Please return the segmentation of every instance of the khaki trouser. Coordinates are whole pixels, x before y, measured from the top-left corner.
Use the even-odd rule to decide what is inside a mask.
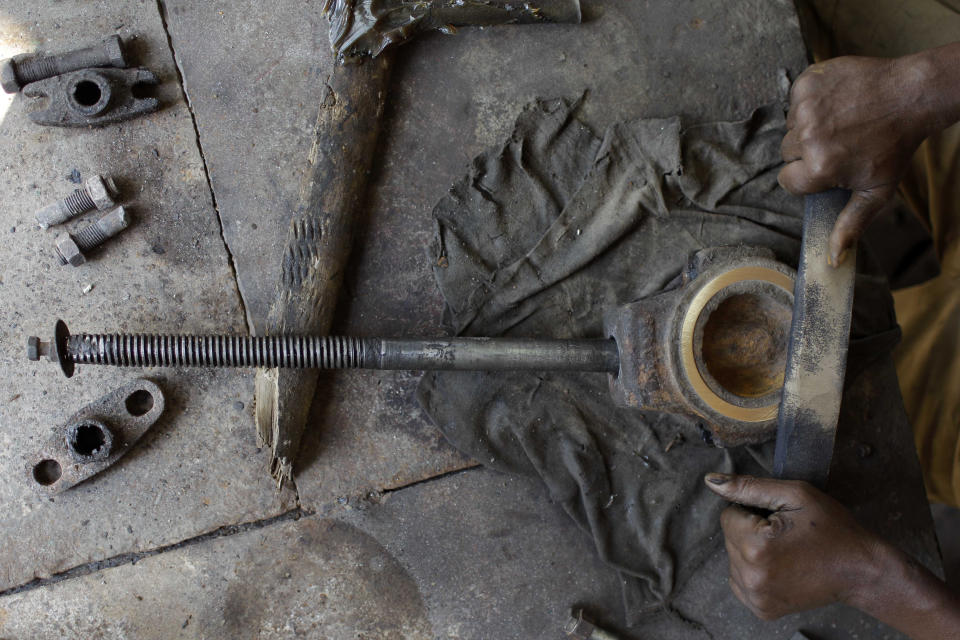
[[[960,505],[960,124],[926,141],[912,160],[911,170],[899,188],[906,203],[928,224],[941,265],[941,275],[932,280],[894,293],[897,316],[905,337],[894,355],[905,405],[912,423],[929,499],[955,506]],[[798,0],[807,41],[817,60],[839,55],[858,55],[896,57],[960,40],[960,0]]]

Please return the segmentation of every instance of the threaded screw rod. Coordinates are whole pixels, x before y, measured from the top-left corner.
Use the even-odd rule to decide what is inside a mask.
[[[124,53],[122,40],[116,35],[112,35],[100,44],[59,54],[44,56],[25,56],[4,60],[0,65],[0,86],[8,93],[16,93],[27,84],[73,71],[94,67],[113,67],[124,68],[128,64]]]
[[[28,341],[28,358],[38,360],[44,355],[59,363],[67,375],[71,375],[76,364],[142,367],[207,367],[345,369],[354,368],[400,370],[544,370],[618,372],[619,357],[615,340],[544,340],[501,338],[447,338],[422,340],[290,335],[258,337],[215,335],[69,334],[63,322],[58,322],[54,339],[47,344],[32,336]]]

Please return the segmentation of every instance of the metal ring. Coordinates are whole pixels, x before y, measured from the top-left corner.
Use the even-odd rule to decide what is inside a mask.
[[[781,288],[793,296],[794,282],[789,276],[771,268],[755,266],[748,266],[734,269],[720,274],[709,281],[696,293],[688,308],[681,327],[681,357],[684,373],[693,389],[708,407],[726,417],[743,422],[758,423],[776,419],[779,407],[779,402],[764,407],[750,408],[737,406],[720,397],[708,385],[697,365],[694,350],[694,332],[698,321],[703,310],[712,298],[724,289],[739,282],[752,281],[766,282]]]

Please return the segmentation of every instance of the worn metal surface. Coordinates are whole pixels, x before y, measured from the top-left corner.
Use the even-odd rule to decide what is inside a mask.
[[[190,115],[179,89],[163,26],[153,2],[72,1],[55,3],[5,2],[0,9],[0,58],[35,50],[63,51],[93,35],[120,31],[137,60],[155,69],[164,82],[157,89],[165,109],[140,119],[96,130],[34,127],[27,118],[28,102],[20,95],[0,94],[0,180],[5,196],[0,223],[4,246],[0,260],[0,478],[0,591],[89,562],[166,545],[230,524],[274,516],[296,505],[292,493],[279,494],[262,473],[267,461],[256,449],[251,430],[252,377],[232,372],[148,373],[168,397],[166,413],[130,453],[95,478],[55,497],[39,494],[23,477],[24,464],[46,439],[50,427],[86,404],[135,378],[129,371],[92,371],[80,381],[21,369],[25,336],[47,329],[57,316],[81,318],[92,327],[122,326],[129,322],[152,332],[173,322],[190,331],[245,331],[242,306],[221,237]],[[137,220],[119,241],[104,246],[96,259],[81,269],[61,269],[51,248],[56,232],[37,230],[33,212],[95,174],[124,175],[121,190],[137,200],[132,211]],[[85,225],[79,219],[64,226],[69,232]]]
[[[774,260],[772,252],[764,248],[738,247],[700,250],[693,258],[678,287],[609,312],[605,324],[607,334],[616,338],[621,355],[619,374],[610,377],[610,390],[616,402],[622,406],[700,417],[717,446],[735,446],[766,441],[773,435],[785,363],[792,302],[793,269]]]
[[[136,443],[157,421],[164,411],[165,401],[161,388],[149,381],[141,379],[127,384],[79,410],[63,424],[53,429],[48,441],[28,461],[26,467],[27,480],[32,480],[37,487],[49,493],[58,493],[90,478],[113,464],[129,451]]]
[[[88,211],[108,209],[116,205],[116,185],[111,178],[104,179],[101,175],[88,177],[82,188],[76,189],[68,196],[37,211],[35,217],[40,228],[44,229],[67,221]]]
[[[119,234],[129,226],[129,218],[124,207],[120,206],[101,217],[93,223],[80,229],[74,233],[63,233],[58,236],[55,243],[56,251],[62,265],[79,266],[87,261],[86,254],[100,247],[111,238]]]
[[[57,321],[53,339],[43,343],[36,337],[28,338],[28,359],[39,360],[41,355],[51,355],[50,359],[72,374],[75,364],[89,364],[138,367],[270,367],[316,369],[451,370],[543,370],[617,372],[619,358],[615,342],[611,340],[582,340],[478,338],[389,339],[324,336],[278,336],[256,337],[220,335],[70,334],[63,322]]]
[[[155,74],[146,68],[117,69],[83,69],[32,83],[23,88],[23,95],[46,104],[28,113],[30,120],[39,125],[66,127],[97,127],[120,122],[145,115],[158,110],[160,106],[158,98],[142,95],[146,91],[160,82]]]
[[[837,267],[829,264],[829,238],[837,219],[850,197],[850,191],[837,189],[806,198],[801,255],[798,270],[789,352],[778,422],[773,472],[777,477],[807,481],[824,490],[827,484],[844,387],[853,306],[856,271],[856,247],[852,248],[846,261]]]
[[[50,55],[38,54],[25,54],[0,62],[0,86],[8,93],[15,93],[30,83],[73,71],[93,67],[127,67],[127,62],[121,38],[117,34],[107,37],[101,44]]]

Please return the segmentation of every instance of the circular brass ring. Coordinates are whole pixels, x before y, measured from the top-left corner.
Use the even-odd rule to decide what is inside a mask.
[[[694,350],[694,332],[701,313],[712,298],[727,287],[740,282],[757,281],[764,282],[777,286],[793,295],[794,281],[787,275],[771,268],[756,266],[747,266],[733,269],[718,275],[709,281],[695,294],[688,307],[681,326],[681,357],[684,373],[693,389],[707,406],[721,415],[741,422],[758,423],[776,419],[779,407],[779,402],[767,406],[753,408],[737,406],[720,397],[707,383],[697,365]]]

